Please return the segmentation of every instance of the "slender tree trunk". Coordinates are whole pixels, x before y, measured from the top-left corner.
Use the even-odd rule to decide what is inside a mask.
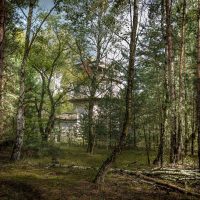
[[[109,143],[109,147],[111,150],[112,146],[112,130],[113,132],[112,125],[112,115],[111,108],[110,106],[109,113],[109,123],[108,121],[109,125],[108,129]]]
[[[90,75],[91,80],[90,91],[89,103],[88,116],[89,124],[88,122],[89,127],[88,140],[87,152],[91,154],[93,154],[95,143],[96,134],[94,128],[95,128],[94,113],[94,108],[95,104],[94,100],[95,96],[98,86],[98,79],[97,77],[99,74],[98,70],[101,58],[101,51],[102,47],[101,44],[102,40],[101,37],[102,25],[101,27],[102,14],[100,11],[98,14],[98,28],[97,32],[98,32],[96,40],[97,44],[96,49],[97,53],[96,54],[95,70],[93,70],[91,77]]]
[[[136,149],[137,147],[137,142],[136,127],[136,112],[133,112],[132,114],[131,127],[132,125],[131,129],[133,133],[133,148]],[[135,92],[134,87],[132,93],[132,98],[135,99],[134,96],[135,96]],[[135,111],[135,104],[133,101],[132,104],[133,111]],[[136,75],[136,71],[134,75],[135,77]]]
[[[160,112],[160,121],[161,119],[160,126],[160,133],[159,137],[160,137],[159,141],[158,152],[156,157],[153,162],[153,164],[157,164],[159,163],[162,168],[163,164],[163,160],[164,146],[165,127],[167,112],[167,103],[168,99],[167,90],[167,81],[166,83],[167,79],[166,74],[164,74],[165,77],[164,78],[165,80],[163,86],[164,84],[164,99],[162,100]],[[166,70],[166,65],[165,68]]]
[[[165,125],[165,120],[162,119],[162,122],[160,124],[160,141],[158,149],[158,152],[156,157],[154,161],[153,160],[153,164],[157,164],[159,163],[162,168],[163,164],[163,157],[164,141]],[[162,110],[162,112],[167,112],[163,110]]]
[[[129,60],[127,84],[126,93],[126,108],[124,121],[118,145],[116,146],[110,156],[104,161],[99,169],[99,170],[95,177],[94,182],[100,184],[104,182],[104,178],[112,164],[116,159],[116,158],[121,152],[125,144],[125,140],[128,134],[131,120],[132,100],[133,83],[134,75],[135,56],[136,48],[137,33],[138,19],[138,0],[134,0],[134,7],[133,24],[131,27],[131,32],[130,49]]]
[[[161,107],[160,112],[161,116],[160,129],[160,138],[157,156],[153,162],[153,164],[157,164],[159,163],[162,168],[163,164],[163,160],[164,146],[165,126],[167,115],[167,106],[169,99],[168,93],[168,89],[167,84],[168,84],[167,75],[167,65],[165,64],[167,60],[167,42],[165,45],[165,63],[162,65],[164,66],[163,69],[164,73],[163,82],[163,89],[164,93],[162,102],[161,103]],[[161,10],[162,14],[161,19],[161,26],[163,38],[164,41],[165,39],[166,34],[165,32],[164,21],[166,16],[165,15],[165,11],[164,0],[162,0],[161,5]]]
[[[177,150],[176,146],[177,142],[177,134],[176,119],[177,121],[176,112],[176,106],[175,101],[176,97],[175,88],[175,72],[174,65],[173,50],[172,31],[171,17],[172,11],[172,2],[171,0],[167,0],[165,1],[166,17],[166,31],[167,51],[167,56],[168,76],[168,84],[169,88],[170,108],[170,117],[171,133],[170,140],[171,138],[170,151],[170,163],[175,163],[176,161]]]
[[[4,65],[4,54],[5,32],[5,23],[6,17],[5,4],[5,0],[0,0],[0,116],[3,116],[3,81]],[[1,119],[0,122],[0,137],[2,136],[3,132],[3,119]]]
[[[136,149],[137,149],[137,139],[136,130],[136,126],[135,119],[136,121],[135,113],[134,111],[133,118],[133,123],[131,124],[133,124],[132,128],[133,132],[133,148]],[[133,108],[133,110],[134,110],[134,109]]]
[[[91,95],[89,101],[88,117],[88,124],[89,122],[88,131],[89,131],[88,134],[88,142],[87,151],[88,153],[93,154],[95,142],[95,138],[94,125],[94,118],[93,120],[94,114],[94,95]]]
[[[42,140],[45,142],[49,141],[47,140],[49,139],[53,139],[54,141],[54,137],[52,136],[52,132],[54,128],[55,122],[55,106],[53,105],[51,105],[51,109],[49,117],[47,123],[44,133],[42,136]]]
[[[17,128],[16,139],[14,144],[13,151],[11,156],[11,160],[15,161],[20,159],[22,144],[23,146],[23,141],[25,125],[25,107],[24,103],[25,99],[25,67],[27,63],[29,53],[30,49],[29,47],[31,32],[32,21],[33,11],[35,3],[35,0],[30,0],[29,6],[29,10],[28,14],[27,23],[26,36],[25,40],[24,53],[20,69],[20,75],[19,73],[20,81],[20,90],[18,106],[17,113]]]
[[[190,137],[189,130],[188,116],[187,105],[187,89],[185,77],[184,78],[184,87],[185,85],[184,94],[184,100],[185,104],[184,107],[185,109],[183,115],[184,113],[184,131],[185,141],[187,141],[187,139],[189,144],[190,140],[191,139],[193,138]],[[186,154],[184,155],[187,155],[187,149],[184,150],[186,150],[185,152]],[[194,118],[196,118],[195,115]]]
[[[198,0],[198,30],[197,45],[198,49],[197,50],[197,122],[198,138],[198,154],[199,162],[198,160],[199,171],[200,169],[200,0]]]
[[[109,125],[108,129],[109,141],[109,149],[112,149],[112,143],[113,127],[114,122],[113,119],[113,114],[112,116],[113,109],[112,111],[113,107],[112,101],[113,93],[113,88],[112,90],[113,86],[113,80],[112,82],[113,77],[113,73],[111,73],[110,72],[109,77],[111,77],[111,85],[109,91],[109,101],[112,103],[109,103],[109,110],[108,108],[109,115],[108,113],[109,117]]]
[[[150,128],[152,127],[149,127],[148,132],[148,143],[149,151],[153,150],[152,149],[152,135],[151,137],[152,134],[150,130],[152,130]]]
[[[196,135],[195,132],[195,124],[196,120],[194,119],[196,118],[195,115],[196,117],[195,112],[195,107],[196,109],[195,105],[195,101],[196,102],[193,94],[193,106],[192,110],[193,108],[192,117],[192,123],[191,121],[192,125],[192,130],[191,145],[191,154],[193,157],[194,153],[194,143]]]
[[[56,107],[56,103],[53,97],[53,95],[51,91],[50,85],[53,74],[53,66],[52,69],[50,77],[49,77],[47,89],[51,107],[50,114],[48,118],[48,119],[45,129],[44,135],[42,136],[42,140],[45,142],[47,142],[49,138],[50,139],[54,140],[54,137],[52,137],[52,132],[54,128],[55,122],[55,117]]]
[[[55,8],[58,5],[59,1],[55,1],[55,4],[50,10],[39,25],[35,32],[31,38],[32,19],[33,15],[33,10],[37,0],[29,0],[29,5],[26,29],[26,34],[25,38],[24,51],[22,60],[20,68],[19,77],[20,81],[19,86],[19,98],[17,110],[17,123],[16,138],[14,144],[13,151],[11,156],[11,160],[15,161],[20,159],[22,144],[23,146],[23,140],[25,128],[25,77],[26,79],[25,73],[25,69],[27,64],[28,58],[31,48],[32,45],[41,29],[42,26],[46,20]]]
[[[97,50],[95,66],[95,70],[93,70],[91,77],[90,75],[91,80],[90,91],[89,103],[88,116],[88,123],[89,127],[88,140],[87,152],[91,154],[93,154],[95,143],[96,134],[95,131],[95,122],[93,118],[94,118],[94,108],[95,104],[94,100],[98,85],[97,83],[98,81],[97,77],[99,72],[98,71],[99,66],[101,57],[101,38],[100,36],[102,28],[101,27],[101,23],[102,17],[100,13],[98,15],[98,32],[96,40],[97,44]]]
[[[186,0],[183,0],[182,2],[182,6],[181,31],[181,39],[180,44],[181,42],[180,49],[180,58],[179,76],[179,102],[178,121],[178,126],[177,145],[177,157],[176,155],[177,160],[175,161],[179,161],[181,159],[182,149],[182,143],[183,137],[182,139],[183,128],[184,110],[183,106],[185,105],[183,101],[184,101],[184,86],[183,71],[185,63],[185,34],[186,28],[185,24],[186,6]]]
[[[41,93],[40,94],[39,104],[38,106],[37,99],[35,101],[37,102],[35,102],[37,113],[38,123],[39,129],[42,139],[44,139],[46,142],[45,133],[45,132],[43,124],[42,114],[44,102],[45,90],[46,89],[45,78],[43,74],[38,70],[36,69],[40,74],[41,75],[42,83]]]
[[[149,166],[150,164],[150,159],[149,150],[150,152],[149,140],[148,142],[146,131],[144,126],[143,129],[145,142],[145,146],[146,150],[145,148],[147,156],[147,162]]]

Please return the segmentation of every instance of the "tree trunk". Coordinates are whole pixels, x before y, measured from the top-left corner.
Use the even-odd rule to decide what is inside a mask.
[[[35,68],[40,74],[41,75],[42,83],[41,93],[40,94],[39,105],[38,107],[37,98],[35,101],[37,102],[35,102],[37,113],[38,123],[39,129],[42,139],[45,138],[45,132],[43,124],[42,114],[44,102],[45,90],[46,89],[45,78],[43,74],[36,68]]]
[[[198,154],[199,162],[198,160],[199,171],[200,169],[200,0],[198,0],[198,30],[197,45],[198,49],[197,50],[197,122],[198,138]]]
[[[6,18],[5,5],[5,0],[0,0],[0,116],[3,116],[3,84],[3,80],[4,64],[4,54],[5,32],[5,22]],[[0,137],[2,136],[3,132],[3,121],[1,118],[0,123]]]
[[[113,129],[112,120],[112,115],[111,108],[110,106],[109,113],[109,125],[108,130],[109,144],[109,148],[112,149],[112,133]]]
[[[95,142],[95,138],[94,125],[94,118],[93,120],[94,114],[93,115],[94,109],[94,98],[92,94],[89,100],[88,118],[88,141],[87,152],[91,154],[93,154]]]
[[[153,183],[157,185],[162,187],[171,189],[173,191],[177,191],[184,194],[189,195],[196,196],[194,197],[200,198],[200,194],[198,193],[197,193],[190,188],[191,189],[186,189],[176,185],[176,184],[171,183],[168,181],[164,181],[163,179],[153,178],[148,175],[154,174],[154,172],[146,173],[145,172],[143,173],[136,171],[137,172],[133,171],[120,169],[113,169],[112,172],[121,174],[125,174],[131,176],[135,176],[144,180],[152,184]],[[179,171],[178,174],[181,174]],[[168,172],[165,173],[168,174]],[[158,174],[160,173],[159,171]]]
[[[171,0],[167,0],[165,1],[166,19],[166,32],[167,52],[167,56],[168,76],[169,95],[170,105],[170,117],[171,133],[170,137],[171,141],[170,148],[170,163],[174,163],[176,162],[177,150],[176,146],[177,142],[177,134],[176,119],[177,121],[176,111],[175,98],[176,100],[175,85],[175,71],[174,66],[173,49],[172,30],[171,18],[172,10],[172,2]]]
[[[150,152],[149,140],[148,142],[146,131],[144,126],[143,128],[144,134],[145,144],[145,148],[147,156],[147,162],[149,166],[150,164],[150,159],[149,150]]]
[[[133,148],[136,149],[137,149],[137,140],[136,129],[136,125],[135,121],[136,117],[135,118],[135,113],[134,113],[132,126],[133,134]],[[134,110],[134,109],[133,108],[133,110]]]
[[[137,36],[138,16],[138,0],[134,0],[134,7],[133,24],[131,27],[130,49],[129,59],[128,74],[127,80],[126,97],[126,108],[124,120],[122,130],[119,141],[118,145],[116,146],[110,156],[104,161],[99,169],[99,170],[95,177],[94,182],[100,184],[104,182],[104,178],[112,164],[116,159],[116,158],[121,152],[125,144],[125,140],[129,131],[130,124],[131,120],[132,100],[133,83],[134,75],[135,56],[136,48]]]
[[[52,130],[54,129],[55,119],[55,108],[51,108],[51,112],[49,117],[47,123],[44,133],[42,136],[42,140],[43,142],[47,142],[49,138],[52,139],[53,139],[52,134]]]
[[[192,126],[192,130],[191,145],[191,154],[193,157],[194,153],[194,148],[195,134],[196,136],[195,131],[195,121],[196,123],[195,117],[196,119],[195,114],[195,107],[196,109],[195,104],[195,99],[193,94],[193,101],[192,99],[193,103],[192,111],[193,109],[192,114],[192,118],[191,122]]]
[[[26,29],[26,34],[25,38],[24,51],[22,60],[20,68],[19,77],[20,81],[19,86],[19,100],[17,110],[17,126],[16,137],[11,158],[11,160],[15,161],[20,159],[22,144],[23,146],[23,140],[25,128],[25,76],[25,70],[27,63],[28,58],[31,48],[32,45],[41,29],[42,26],[46,20],[58,4],[60,2],[56,0],[55,4],[50,10],[38,26],[38,27],[33,35],[31,34],[32,22],[33,14],[33,10],[37,1],[38,0],[29,0],[29,5]]]
[[[157,164],[159,163],[162,168],[163,164],[163,157],[164,141],[164,137],[165,127],[165,123],[164,125],[161,121],[160,126],[160,141],[158,149],[158,152],[156,157],[154,161],[153,160],[153,164]]]
[[[55,121],[56,104],[55,99],[54,101],[53,95],[51,91],[50,85],[52,76],[53,76],[53,66],[52,69],[50,77],[49,77],[47,89],[51,107],[50,114],[48,118],[47,124],[46,125],[44,135],[42,136],[42,140],[45,142],[47,142],[49,138],[50,139],[54,140],[54,137],[52,137],[52,130],[54,129]]]
[[[24,53],[20,69],[20,75],[19,73],[20,79],[20,90],[18,106],[17,113],[17,128],[16,139],[14,144],[13,151],[11,156],[11,160],[15,161],[20,159],[22,144],[23,146],[23,141],[25,126],[25,101],[25,67],[27,63],[29,53],[30,49],[29,45],[30,41],[31,31],[32,21],[33,11],[35,3],[35,1],[31,0],[30,0],[29,7],[29,9],[27,21],[26,35],[25,40]]]
[[[94,100],[95,96],[98,86],[99,83],[96,83],[99,81],[97,77],[99,73],[98,71],[101,58],[102,42],[101,34],[102,28],[101,21],[102,23],[102,14],[100,11],[98,14],[98,19],[97,24],[98,24],[97,28],[96,45],[96,60],[95,65],[93,68],[92,74],[90,76],[91,81],[90,90],[89,104],[88,115],[88,123],[89,127],[87,152],[91,154],[93,154],[95,144],[95,140],[96,134],[94,128],[95,128],[94,113],[94,108],[95,104]]]
[[[167,79],[167,67],[166,63],[167,57],[167,42],[165,45],[165,61],[163,69],[164,73],[163,82],[163,92],[164,90],[163,100],[161,100],[161,109],[160,115],[161,113],[160,132],[160,141],[158,149],[158,152],[156,157],[154,161],[153,160],[153,164],[157,164],[159,163],[162,168],[163,164],[163,160],[164,144],[165,126],[167,115],[167,105],[169,100],[167,84],[168,84]],[[165,13],[164,4],[164,0],[162,0],[161,5],[161,10],[162,14],[161,19],[161,26],[163,38],[164,41],[165,39],[165,35],[166,35],[164,27],[164,21],[165,17],[166,17],[164,13]]]
[[[179,76],[179,102],[178,121],[178,126],[177,145],[177,157],[176,155],[177,160],[175,161],[179,161],[181,159],[182,149],[182,144],[183,140],[182,136],[183,128],[184,110],[183,105],[184,107],[184,86],[183,71],[185,63],[185,33],[186,29],[185,25],[186,5],[186,0],[183,0],[182,2],[182,6],[181,31],[181,39],[180,44],[181,42],[180,49],[180,58]]]

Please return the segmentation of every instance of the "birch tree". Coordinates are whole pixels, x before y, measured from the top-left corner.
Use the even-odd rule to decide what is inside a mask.
[[[23,140],[25,128],[25,86],[26,71],[27,63],[31,49],[32,46],[37,36],[40,31],[42,26],[48,17],[54,9],[58,3],[55,3],[55,4],[43,19],[33,35],[32,30],[33,22],[32,24],[34,8],[36,5],[36,0],[29,0],[28,13],[26,24],[26,29],[24,45],[24,49],[21,62],[19,76],[19,85],[20,87],[19,92],[19,96],[17,112],[17,123],[16,137],[11,157],[11,160],[15,161],[20,159],[22,144],[23,146]]]

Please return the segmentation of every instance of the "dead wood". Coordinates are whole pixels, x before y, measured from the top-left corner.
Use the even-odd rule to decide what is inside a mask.
[[[111,173],[115,173],[124,174],[132,176],[135,176],[146,182],[147,182],[150,184],[155,184],[161,188],[170,189],[170,190],[180,192],[180,193],[189,195],[194,196],[200,198],[200,194],[192,191],[191,189],[185,189],[179,186],[165,181],[161,179],[151,177],[149,176],[153,176],[164,175],[166,180],[167,179],[173,181],[177,181],[177,179],[184,180],[199,180],[200,176],[200,174],[194,170],[171,170],[171,169],[167,171],[167,170],[154,171],[156,170],[148,171],[135,171],[120,169],[116,168],[112,168],[108,171]],[[92,169],[96,169],[98,168],[84,166],[70,165],[63,165],[62,167],[73,169],[85,170]],[[180,177],[177,177],[177,175],[180,175]],[[168,176],[167,178],[165,177]]]
[[[136,176],[142,179],[151,182],[149,183],[154,183],[159,186],[171,189],[174,191],[180,192],[180,193],[189,195],[194,196],[200,198],[200,194],[192,191],[188,189],[185,189],[174,184],[161,180],[162,179],[153,178],[143,174],[142,173],[141,171],[134,171],[118,169],[112,169],[112,172],[117,173],[125,174]]]

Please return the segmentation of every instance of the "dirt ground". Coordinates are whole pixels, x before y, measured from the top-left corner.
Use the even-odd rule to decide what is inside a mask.
[[[183,200],[192,199],[197,199],[197,198],[179,193],[165,188],[159,187],[152,183],[142,180],[137,177],[119,174],[109,174],[106,178],[104,186],[101,188],[91,182],[96,172],[95,169],[73,169],[62,167],[47,167],[46,162],[41,159],[39,163],[37,159],[33,160],[26,159],[16,163],[9,163],[9,152],[0,152],[0,200],[143,200],[147,199],[152,200],[168,200],[185,199]]]

